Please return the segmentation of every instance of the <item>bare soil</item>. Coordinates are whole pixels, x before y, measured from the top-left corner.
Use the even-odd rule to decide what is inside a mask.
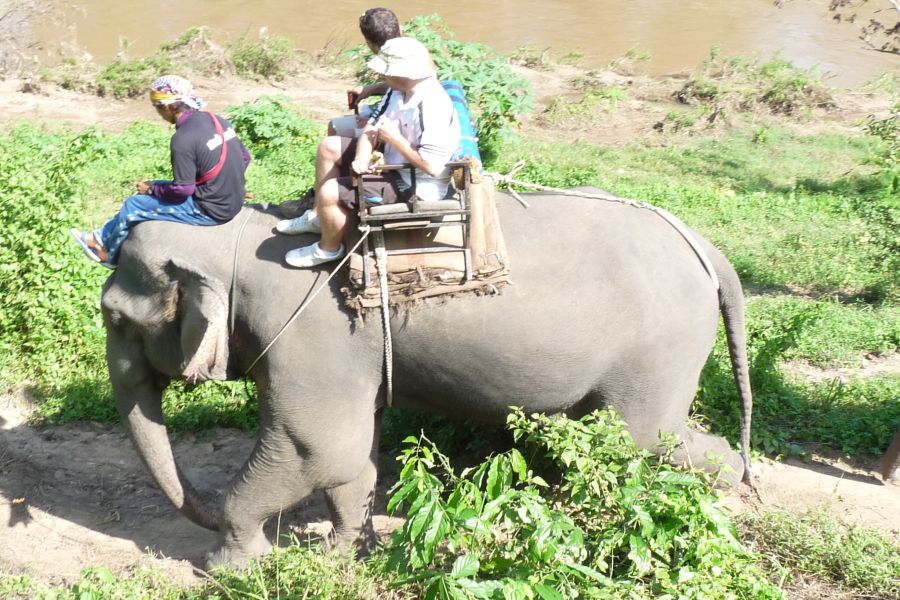
[[[123,575],[146,563],[187,584],[200,581],[203,554],[215,543],[215,535],[183,519],[154,486],[124,432],[118,427],[87,423],[40,429],[27,424],[31,404],[26,392],[0,397],[0,573],[24,573],[45,583],[75,582],[83,568],[99,564]],[[883,483],[876,474],[876,461],[860,463],[844,457],[814,455],[812,461],[756,464],[758,497],[742,487],[727,493],[726,504],[735,511],[765,511],[779,507],[798,512],[823,505],[843,520],[877,528],[900,540],[900,485]],[[145,99],[115,100],[65,91],[39,81],[13,78],[0,81],[0,124],[5,127],[22,120],[81,129],[91,125],[116,132],[137,119],[157,119]],[[672,108],[671,92],[678,87],[677,79],[651,79],[609,72],[603,76],[630,84],[634,92],[615,110],[547,127],[541,107],[523,126],[532,134],[610,144],[641,141],[664,145],[667,139],[652,128]],[[314,69],[278,85],[249,83],[226,77],[193,79],[197,90],[213,110],[254,99],[262,94],[284,93],[320,120],[343,112],[344,91],[354,83],[324,69]],[[174,441],[175,453],[198,488],[217,498],[248,455],[254,441],[243,432],[222,429],[200,437],[188,434]],[[887,110],[888,102],[874,94],[856,92],[844,94],[838,108],[815,120],[815,128],[857,130],[862,116]],[[324,501],[316,494],[270,527],[304,536],[321,534],[329,527]],[[542,107],[557,96],[574,93],[568,83],[572,73],[562,68],[551,72],[523,70],[534,82]],[[387,533],[400,521],[385,515],[385,494],[392,476],[387,472],[380,483],[375,521],[378,531]],[[807,365],[786,365],[800,376],[815,378],[866,376],[865,368],[826,374]],[[890,356],[870,371],[900,373],[900,360]]]

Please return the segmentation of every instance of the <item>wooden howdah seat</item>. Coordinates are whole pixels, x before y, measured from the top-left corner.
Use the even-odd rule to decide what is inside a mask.
[[[368,228],[374,241],[374,248],[370,245],[368,236],[363,240],[362,257],[376,257],[375,248],[385,253],[389,262],[391,256],[453,252],[463,254],[465,269],[464,281],[472,280],[472,261],[469,239],[471,227],[471,202],[469,196],[469,188],[471,163],[467,161],[454,161],[447,164],[457,175],[461,169],[462,177],[454,176],[456,190],[454,196],[438,201],[421,201],[415,193],[416,178],[414,166],[407,164],[378,166],[379,171],[410,169],[412,196],[409,201],[382,205],[370,205],[365,201],[361,192],[366,175],[358,177],[356,189],[360,229],[364,231]],[[385,249],[384,232],[402,230],[443,228],[447,226],[461,228],[462,245],[415,247],[396,249]],[[371,276],[368,259],[363,261],[364,286],[371,285]]]

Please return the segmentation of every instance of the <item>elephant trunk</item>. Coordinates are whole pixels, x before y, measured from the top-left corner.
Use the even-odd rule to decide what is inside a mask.
[[[886,481],[893,478],[900,479],[900,428],[898,428],[893,441],[887,450],[881,461],[881,473],[884,480]]]
[[[183,515],[198,525],[214,531],[219,531],[220,525],[207,506],[176,464],[161,409],[162,389],[157,389],[153,384],[145,384],[141,386],[133,387],[123,394],[121,389],[116,389],[117,405],[120,414],[143,461],[161,490]]]

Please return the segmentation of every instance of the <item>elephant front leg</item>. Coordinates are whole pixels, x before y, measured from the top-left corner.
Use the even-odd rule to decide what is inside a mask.
[[[235,480],[225,499],[218,548],[208,554],[206,558],[209,567],[224,565],[241,568],[250,560],[268,553],[273,545],[263,531],[264,523],[272,516],[287,509],[312,492],[314,488],[305,473],[305,461],[299,456],[293,443],[286,435],[265,434],[257,443],[250,457]]]
[[[358,559],[367,556],[374,548],[377,541],[372,518],[377,476],[378,443],[380,436],[382,410],[375,417],[372,445],[368,462],[356,478],[343,485],[325,490],[325,498],[332,516],[333,529],[329,537],[329,544],[338,549],[354,548]]]

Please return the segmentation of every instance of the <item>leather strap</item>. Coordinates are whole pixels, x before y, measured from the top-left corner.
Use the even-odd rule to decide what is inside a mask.
[[[227,157],[227,142],[224,136],[224,132],[220,123],[216,116],[210,112],[204,111],[212,120],[217,134],[222,141],[222,148],[219,161],[211,170],[201,176],[195,183],[198,185],[205,183],[216,177],[223,167]]]

